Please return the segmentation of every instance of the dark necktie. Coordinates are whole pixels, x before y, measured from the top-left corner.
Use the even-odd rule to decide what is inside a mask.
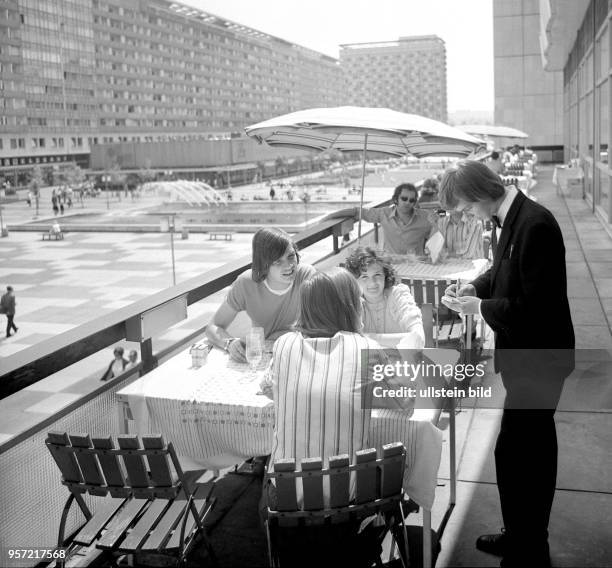
[[[492,228],[491,245],[493,253],[493,259],[495,256],[497,245],[498,238],[497,237],[497,230],[501,228],[501,224],[499,218],[495,215],[491,216]]]

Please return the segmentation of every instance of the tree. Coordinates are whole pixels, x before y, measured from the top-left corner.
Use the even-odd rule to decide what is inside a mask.
[[[43,174],[42,169],[39,165],[35,165],[32,170],[30,179],[29,183],[29,187],[35,196],[38,196],[40,188],[44,186],[44,178]]]
[[[34,196],[36,208],[35,216],[37,217],[39,212],[39,205],[40,189],[45,185],[43,173],[41,167],[36,164],[32,170],[29,186]]]
[[[85,175],[83,171],[80,167],[76,162],[71,162],[66,170],[64,171],[63,176],[66,182],[70,187],[74,188],[82,184],[85,180]]]
[[[151,160],[147,158],[145,161],[145,165],[144,168],[140,169],[138,175],[140,179],[143,183],[154,181],[156,177],[156,173],[151,167]]]

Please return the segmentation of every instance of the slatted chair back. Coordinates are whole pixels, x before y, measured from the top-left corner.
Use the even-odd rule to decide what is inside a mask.
[[[212,488],[199,487],[194,493],[184,482],[184,476],[172,444],[166,444],[161,434],[139,437],[132,435],[118,436],[116,445],[110,436],[93,438],[86,434],[68,434],[60,432],[49,432],[46,444],[62,474],[62,482],[71,492],[62,514],[57,545],[65,546],[64,533],[69,510],[73,500],[77,502],[87,520],[72,540],[68,552],[80,566],[88,558],[94,565],[102,551],[119,551],[125,553],[146,553],[160,551],[178,553],[180,563],[184,561],[198,534],[204,531],[203,521],[214,503],[210,496]],[[102,497],[94,514],[90,511],[83,498],[84,493]],[[204,543],[213,559],[214,554],[204,533]]]
[[[110,436],[93,438],[86,434],[69,434],[58,432],[49,432],[46,444],[62,474],[62,482],[71,492],[79,494],[87,492],[92,495],[103,496],[109,494],[113,497],[163,498],[171,499],[176,497],[181,488],[180,478],[182,474],[173,445],[165,443],[162,436],[144,436],[141,441],[137,436],[129,435],[117,436],[118,449]]]
[[[323,460],[319,457],[302,459],[298,470],[295,459],[278,460],[274,465],[274,471],[268,474],[274,481],[276,488],[276,508],[268,511],[270,519],[276,519],[280,526],[293,526],[297,518],[308,519],[310,524],[324,522],[335,515],[350,515],[357,518],[396,507],[403,494],[402,485],[406,454],[403,444],[399,442],[384,445],[379,458],[376,449],[367,449],[356,452],[354,463],[350,464],[347,454],[330,457],[328,468],[323,468]],[[329,486],[329,497],[326,501],[324,494],[325,486]],[[354,497],[351,501],[351,480],[354,480]]]
[[[427,303],[420,306],[425,339],[425,348],[433,348],[435,344],[434,331],[434,312],[432,304]]]
[[[436,307],[440,305],[445,289],[451,284],[456,282],[456,280],[434,280],[407,278],[402,278],[402,282],[410,287],[414,298],[417,305],[421,305],[427,303],[434,305]]]

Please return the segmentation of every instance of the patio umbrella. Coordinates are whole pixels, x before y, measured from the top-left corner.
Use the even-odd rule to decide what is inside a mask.
[[[273,146],[322,151],[333,148],[343,152],[363,150],[362,176],[358,234],[361,238],[361,222],[365,177],[366,151],[375,151],[399,157],[409,155],[417,157],[434,156],[466,157],[485,145],[483,141],[457,129],[440,122],[417,115],[403,113],[384,108],[371,108],[346,106],[333,108],[319,108],[299,111],[280,116],[245,128],[246,134],[260,142]]]
[[[505,126],[483,125],[458,125],[457,128],[467,133],[477,136],[485,136],[505,138],[519,138],[524,139],[530,136],[526,133],[517,129]]]

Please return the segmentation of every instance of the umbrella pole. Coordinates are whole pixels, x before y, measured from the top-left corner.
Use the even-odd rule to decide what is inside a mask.
[[[366,168],[366,155],[367,147],[368,133],[365,133],[362,166],[362,176],[360,198],[359,214],[358,227],[358,242],[361,238],[362,220],[362,214],[364,195],[365,176]]]

